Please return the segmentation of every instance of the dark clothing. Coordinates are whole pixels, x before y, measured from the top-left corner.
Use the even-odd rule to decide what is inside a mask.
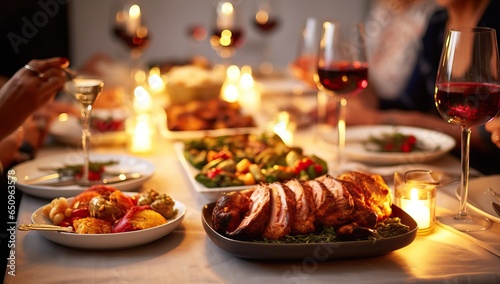
[[[430,114],[439,115],[434,103],[434,90],[436,77],[442,51],[444,40],[447,34],[445,30],[448,15],[446,10],[439,10],[432,15],[426,32],[422,40],[422,48],[419,54],[418,62],[403,94],[395,100],[387,101],[382,101],[380,107],[386,109],[416,110],[425,113]],[[500,150],[491,142],[489,133],[485,131],[484,125],[479,128],[481,136],[490,149],[487,155],[474,150],[473,144],[471,146],[470,165],[486,174],[500,173],[500,167],[494,164],[494,161],[500,160]],[[499,39],[500,23],[500,1],[496,0],[491,0],[488,6],[482,16],[477,26],[495,28],[497,31],[497,40]],[[461,153],[454,153],[459,156]]]
[[[62,1],[48,0],[24,0],[20,1],[0,1],[0,75],[10,78],[13,74],[32,59],[43,59],[53,57],[69,57],[68,22],[68,11],[66,2]]]

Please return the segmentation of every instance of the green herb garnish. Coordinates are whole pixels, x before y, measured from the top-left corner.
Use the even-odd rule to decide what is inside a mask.
[[[320,232],[303,235],[294,235],[296,236],[286,235],[283,239],[277,240],[262,239],[254,240],[252,241],[256,242],[273,243],[277,244],[296,243],[328,243],[339,242],[344,241],[338,237],[333,227],[331,226],[323,226]],[[400,217],[392,217],[378,223],[374,229],[375,233],[371,236],[363,240],[375,240],[397,236],[409,232],[409,226],[402,223]],[[356,239],[358,241],[364,239]]]

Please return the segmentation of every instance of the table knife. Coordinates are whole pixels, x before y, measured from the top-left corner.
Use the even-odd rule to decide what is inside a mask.
[[[84,186],[88,186],[100,184],[112,184],[140,178],[142,175],[136,171],[132,173],[123,173],[104,178],[101,180],[91,181],[87,184],[80,183],[80,181],[73,178],[62,178],[59,174],[55,173],[31,179],[26,180],[25,183],[31,185],[50,186],[57,187],[75,185]],[[55,180],[56,181],[49,182],[45,181]]]
[[[500,215],[500,205],[497,203],[492,201],[492,205],[494,210],[497,214],[499,217]]]

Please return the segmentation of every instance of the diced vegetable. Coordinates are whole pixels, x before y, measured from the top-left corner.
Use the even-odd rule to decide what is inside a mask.
[[[309,156],[303,154],[302,149],[297,147],[289,147],[276,135],[263,134],[259,135],[251,134],[243,134],[230,136],[208,137],[185,142],[184,153],[187,161],[200,170],[195,179],[207,187],[219,187],[241,185],[251,185],[263,182],[284,181],[295,178],[306,180],[315,178],[328,172],[327,163],[323,160],[313,155]]]

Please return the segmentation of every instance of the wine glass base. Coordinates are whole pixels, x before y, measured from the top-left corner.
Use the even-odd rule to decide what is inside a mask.
[[[465,216],[462,216],[458,214],[453,214],[455,215],[450,215],[437,218],[438,221],[443,224],[451,227],[457,230],[465,232],[480,231],[488,229],[492,225],[490,220],[486,218],[474,216],[469,214]]]

